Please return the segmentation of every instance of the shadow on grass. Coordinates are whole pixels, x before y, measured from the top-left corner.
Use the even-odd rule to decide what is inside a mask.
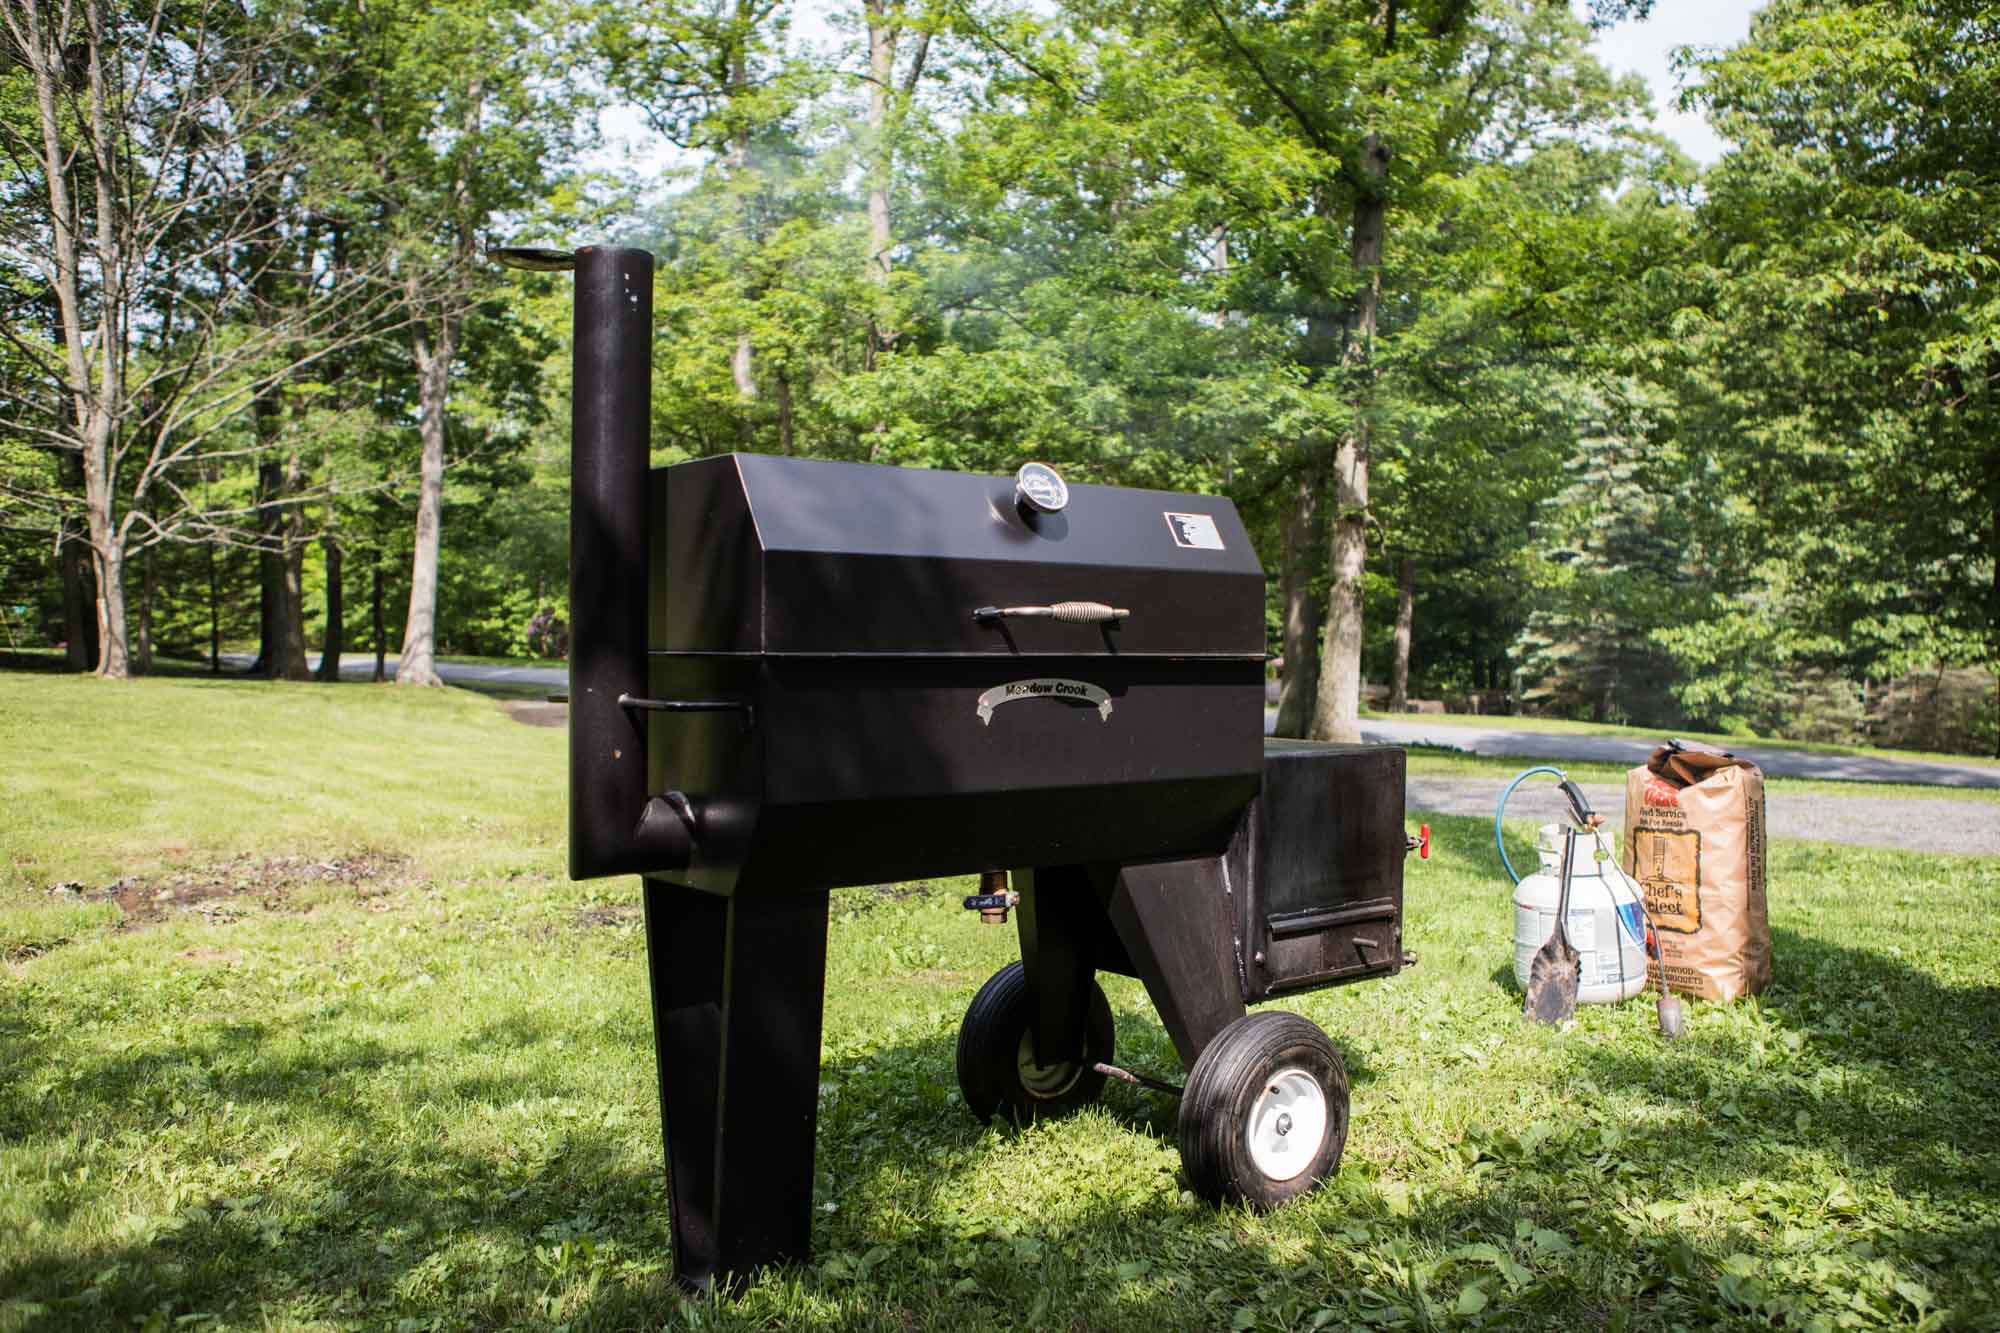
[[[579,1066],[541,1062],[528,1074],[466,1071],[474,1057],[542,1046],[565,1030],[531,1009],[504,1014],[438,1053],[344,1037],[277,1054],[270,1024],[252,1018],[200,1029],[175,1049],[71,1062],[58,1034],[94,1014],[35,1010],[32,990],[0,992],[0,1137],[174,1133],[193,1092],[279,1124],[291,1113],[317,1118],[316,1146],[294,1162],[249,1131],[213,1134],[216,1175],[254,1157],[249,1189],[213,1190],[191,1169],[170,1225],[73,1252],[20,1241],[0,1287],[33,1326],[82,1328],[226,1311],[229,1320],[431,1326],[996,1328],[1229,1328],[1242,1310],[1260,1327],[1394,1323],[1448,1325],[1472,1303],[1500,1326],[1768,1324],[1865,1300],[1855,1284],[1886,1263],[1859,1311],[1874,1322],[1915,1324],[1932,1298],[1965,1327],[1992,1313],[2000,1188],[2000,989],[1944,985],[1898,958],[1778,929],[1779,985],[1674,1047],[1553,1039],[1546,1078],[1575,1116],[1557,1125],[1486,1127],[1453,1142],[1404,1145],[1422,1166],[1415,1186],[1353,1156],[1327,1190],[1266,1217],[1194,1203],[1173,1175],[1173,1103],[1117,1084],[1079,1121],[1024,1130],[980,1126],[954,1104],[948,1032],[874,1047],[823,1066],[814,1267],[769,1274],[737,1302],[687,1303],[672,1290],[657,1122],[529,1118],[519,1138],[499,1143],[460,1131],[482,1111],[587,1101],[592,1087]],[[1171,1070],[1171,1048],[1149,1013],[1118,1014],[1121,1060]],[[651,1059],[644,1014],[619,1012],[579,1058]],[[47,1222],[107,1203],[117,1184],[79,1181],[50,1195]],[[417,1089],[408,1121],[389,1119],[370,1087],[388,1077]],[[1386,1116],[1397,1091],[1352,1057],[1349,1075]],[[1066,1195],[1050,1185],[1108,1153],[1116,1160]],[[1034,1188],[1007,1190],[1006,1163],[1034,1174]],[[44,1123],[52,1083],[68,1123]],[[1838,1242],[1807,1255],[1798,1228]],[[458,1109],[424,1124],[429,1104]]]
[[[27,1256],[0,1268],[0,1328],[25,1313],[31,1326],[91,1328],[225,1312],[256,1323],[259,1310],[287,1323],[304,1317],[381,1321],[386,1311],[463,1326],[500,1327],[532,1318],[563,1263],[611,1238],[665,1255],[666,1227],[659,1170],[630,1170],[629,1129],[577,1118],[503,1147],[452,1142],[453,1117],[440,1115],[435,1132],[389,1118],[371,1088],[385,1078],[423,1088],[414,1121],[431,1105],[504,1107],[578,1095],[571,1081],[557,1074],[449,1077],[465,1058],[543,1042],[551,1029],[531,1015],[513,1015],[438,1056],[376,1040],[347,1038],[274,1054],[272,1028],[254,1020],[203,1028],[177,1047],[99,1060],[61,1061],[62,1014],[30,1013],[28,993],[0,993],[0,1060],[11,1073],[0,1083],[0,1143],[115,1133],[121,1138],[180,1138],[192,1103],[226,1111],[205,1152],[164,1165],[179,1180],[173,1219],[142,1234],[78,1251],[15,1244]],[[82,1209],[103,1210],[106,1191],[73,1171],[44,1195],[41,1221],[56,1228]],[[652,1303],[672,1307],[661,1262],[662,1281],[644,1285]],[[46,1122],[53,1093],[70,1112],[62,1125]],[[273,1131],[313,1143],[270,1146]]]
[[[51,675],[82,677],[92,673],[73,669],[62,652],[51,650],[0,650],[0,670]],[[221,673],[213,673],[206,659],[187,659],[156,656],[147,675],[180,679],[207,678],[222,680],[243,678],[243,672],[225,667]]]
[[[219,683],[264,682],[271,679],[262,672],[252,673],[243,666],[225,661],[219,671],[213,668],[207,658],[164,657],[156,655],[149,669],[141,673],[135,662],[132,667],[133,676],[140,679],[158,678]],[[50,650],[0,650],[0,670],[81,678],[93,674],[88,671],[78,671],[70,667],[64,654]],[[340,684],[372,684],[368,676],[347,674],[341,677]]]
[[[1885,1181],[1905,1197],[2000,1199],[2000,1022],[2000,986],[1951,987],[1887,953],[1842,946],[1779,926],[1773,932],[1779,979],[1756,1003],[1766,1023],[1695,1038],[1650,1060],[1627,1050],[1592,1050],[1578,1063],[1599,1088],[1634,1093],[1681,1117],[1698,1140],[1727,1145],[1733,1167],[1783,1177],[1803,1153],[1824,1153]],[[1810,1048],[1816,1060],[1793,1058]]]

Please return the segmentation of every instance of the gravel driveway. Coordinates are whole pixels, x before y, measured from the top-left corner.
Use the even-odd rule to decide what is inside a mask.
[[[2000,855],[2000,808],[1983,801],[1867,796],[1790,795],[1766,791],[1767,828],[1770,835],[1906,850]],[[1491,779],[1414,776],[1407,780],[1406,804],[1409,811],[1490,817],[1505,783]],[[1508,803],[1508,818],[1528,818],[1545,822],[1559,817],[1564,805],[1547,775],[1523,784]],[[1592,806],[1614,824],[1622,822],[1623,787],[1587,784],[1583,789]]]
[[[1616,763],[1628,767],[1644,762],[1658,742],[1633,737],[1540,732],[1507,728],[1501,718],[1492,726],[1431,723],[1416,719],[1370,719],[1360,722],[1361,737],[1369,742],[1454,748],[1482,755]],[[1833,752],[1760,747],[1752,741],[1730,747],[1772,776],[1896,783],[1949,787],[2000,789],[2000,766],[1937,760],[1915,760],[1858,751]]]

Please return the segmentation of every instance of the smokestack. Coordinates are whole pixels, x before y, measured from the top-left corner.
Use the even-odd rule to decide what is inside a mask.
[[[569,868],[572,879],[685,868],[693,855],[689,821],[672,800],[647,793],[646,714],[625,701],[647,695],[648,557],[653,254],[642,249],[587,245],[571,255],[547,250],[499,250],[495,256],[514,267],[575,270],[570,541]]]

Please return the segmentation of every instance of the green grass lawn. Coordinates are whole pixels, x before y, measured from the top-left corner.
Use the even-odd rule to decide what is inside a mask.
[[[1063,1328],[1082,1329],[1994,1327],[2000,1302],[2000,864],[1782,843],[1772,849],[1777,984],[1757,1003],[1690,1006],[1690,1036],[1663,1046],[1646,1002],[1588,1009],[1562,1034],[1526,1026],[1510,978],[1510,909],[1483,819],[1436,819],[1437,857],[1409,864],[1407,939],[1423,961],[1399,977],[1290,1001],[1336,1037],[1354,1082],[1353,1128],[1341,1172],[1323,1191],[1268,1215],[1208,1208],[1181,1188],[1170,1102],[1119,1084],[1081,1116],[1026,1131],[979,1126],[957,1104],[951,1053],[962,1009],[985,976],[1015,955],[1012,931],[978,925],[956,906],[960,882],[836,897],[824,1042],[813,1267],[768,1275],[735,1303],[685,1302],[672,1290],[643,953],[632,881],[570,884],[562,871],[562,733],[510,723],[492,701],[457,692],[163,680],[131,684],[0,674],[0,1328]],[[1171,1075],[1173,1052],[1136,983],[1110,979],[1121,1064]]]

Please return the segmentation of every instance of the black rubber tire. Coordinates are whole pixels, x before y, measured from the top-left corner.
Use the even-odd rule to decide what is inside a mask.
[[[1344,1149],[1349,1119],[1349,1087],[1341,1056],[1320,1027],[1295,1014],[1266,1010],[1237,1019],[1215,1037],[1195,1062],[1179,1107],[1178,1130],[1183,1166],[1193,1192],[1213,1203],[1241,1202],[1256,1208],[1269,1208],[1314,1189],[1337,1170]],[[1275,1179],[1257,1166],[1248,1141],[1253,1107],[1272,1079],[1295,1069],[1312,1077],[1325,1100],[1326,1122],[1317,1153],[1308,1159],[1308,1166],[1289,1179]]]
[[[1106,1076],[1089,1067],[1091,1062],[1111,1062],[1114,1034],[1111,1010],[1101,989],[1093,980],[1086,1018],[1086,1057],[1072,1065],[1056,1066],[1045,1079],[1033,1080],[1023,1068],[1023,1048],[1034,1007],[1023,964],[1017,961],[994,974],[975,996],[962,1022],[957,1045],[957,1075],[966,1107],[983,1122],[999,1113],[1021,1125],[1065,1115],[1095,1101],[1102,1091]]]

